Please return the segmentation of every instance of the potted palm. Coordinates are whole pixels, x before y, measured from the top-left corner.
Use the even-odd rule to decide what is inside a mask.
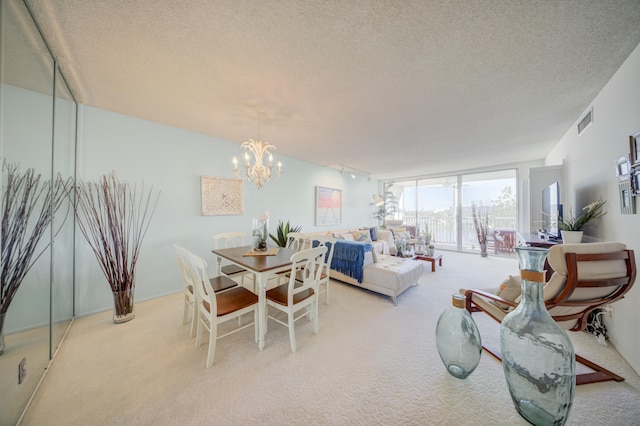
[[[607,212],[602,210],[606,201],[601,199],[584,207],[579,215],[574,216],[572,210],[570,209],[568,218],[559,223],[559,228],[561,232],[563,243],[580,243],[582,240],[584,229],[590,226],[595,226],[592,222],[597,219],[603,217]]]
[[[286,247],[288,240],[288,234],[291,232],[299,232],[303,228],[300,226],[291,226],[288,220],[285,224],[285,222],[279,221],[277,229],[276,235],[272,234],[269,234],[271,239],[280,247]]]
[[[112,291],[114,299],[114,310],[113,321],[118,324],[134,319],[135,270],[142,242],[158,202],[159,192],[153,200],[152,189],[145,193],[144,186],[140,189],[120,181],[114,171],[94,182],[81,182],[68,192],[69,196],[76,194],[76,215],[79,228],[95,255]]]

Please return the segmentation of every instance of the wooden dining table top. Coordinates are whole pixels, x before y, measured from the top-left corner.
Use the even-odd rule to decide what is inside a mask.
[[[296,253],[293,249],[280,247],[275,255],[259,255],[243,256],[248,252],[252,250],[252,246],[242,246],[222,249],[217,249],[211,250],[214,254],[226,259],[243,267],[249,270],[260,273],[283,267],[291,264],[291,256]]]

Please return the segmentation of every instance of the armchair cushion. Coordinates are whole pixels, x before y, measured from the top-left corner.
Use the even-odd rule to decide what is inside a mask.
[[[495,295],[507,300],[514,302],[520,296],[521,292],[521,280],[518,276],[510,276],[502,282],[499,288],[495,293]],[[506,304],[500,302],[496,300],[491,300],[491,303],[502,309],[507,310],[511,307]]]

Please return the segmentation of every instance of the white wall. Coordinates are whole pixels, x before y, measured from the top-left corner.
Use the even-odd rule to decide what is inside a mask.
[[[640,257],[640,200],[635,200],[638,213],[631,215],[620,214],[618,187],[615,171],[615,160],[629,152],[629,136],[640,129],[640,44],[593,101],[593,123],[578,137],[576,123],[549,154],[545,160],[548,165],[565,163],[564,201],[576,210],[601,197],[607,200],[607,214],[597,228],[588,230],[588,234],[593,240],[622,241]],[[640,324],[640,283],[636,283],[624,300],[614,304],[614,314],[612,319],[607,321],[611,342],[635,370],[640,373],[640,341],[637,337]]]
[[[136,277],[136,300],[140,301],[183,290],[172,244],[179,244],[199,254],[209,262],[210,271],[213,272],[212,235],[220,232],[243,231],[250,235],[252,218],[270,210],[270,232],[274,233],[279,220],[290,221],[292,225],[301,225],[303,232],[318,230],[375,225],[370,204],[372,194],[377,192],[377,182],[360,178],[354,180],[330,169],[276,154],[276,160],[283,161],[283,176],[267,183],[259,190],[247,181],[243,182],[243,214],[226,216],[201,216],[200,191],[200,175],[233,178],[231,157],[243,155],[239,144],[87,106],[80,106],[78,149],[78,179],[95,179],[112,170],[116,171],[120,179],[145,184],[161,191],[159,203],[141,250]],[[96,260],[79,232],[77,242],[76,315],[81,316],[98,311],[112,309],[113,303],[110,289],[99,269]],[[343,213],[342,224],[334,227],[315,227],[315,189],[317,185],[343,190]],[[272,141],[277,147],[277,138]]]

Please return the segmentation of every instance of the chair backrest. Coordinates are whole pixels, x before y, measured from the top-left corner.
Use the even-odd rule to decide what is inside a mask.
[[[625,244],[614,242],[604,243],[572,244],[559,244],[552,247],[548,255],[548,262],[554,272],[551,278],[544,288],[545,305],[554,319],[564,327],[573,330],[581,330],[586,326],[588,313],[600,306],[612,303],[623,298],[633,285],[636,277],[636,268],[634,252],[626,249]]]
[[[329,236],[317,236],[313,237],[312,246],[316,241],[318,242],[317,247],[327,247],[327,252],[322,263],[321,268],[321,276],[323,272],[328,279],[330,272],[331,264],[335,247],[336,238]]]
[[[213,235],[214,249],[220,249],[244,246],[245,242],[246,234],[243,232],[228,232],[226,233],[220,233]]]
[[[188,258],[189,270],[197,295],[198,310],[204,311],[211,315],[211,319],[217,317],[217,306],[215,297],[216,297],[210,282],[207,271],[207,264],[205,260],[198,256],[192,253]]]
[[[295,232],[289,232],[287,235],[287,247],[292,249],[295,251],[300,251],[306,249],[306,237],[303,233]]]
[[[196,290],[193,282],[191,274],[189,270],[189,258],[192,254],[190,251],[183,247],[174,244],[174,250],[176,254],[178,260],[178,264],[182,274],[184,287],[185,291],[191,294],[195,295]]]
[[[317,293],[318,289],[318,284],[321,273],[321,266],[323,262],[323,258],[327,252],[327,247],[323,246],[321,247],[313,248],[299,251],[291,256],[292,267],[288,287],[288,301],[295,301],[294,295],[303,291],[310,289]]]

